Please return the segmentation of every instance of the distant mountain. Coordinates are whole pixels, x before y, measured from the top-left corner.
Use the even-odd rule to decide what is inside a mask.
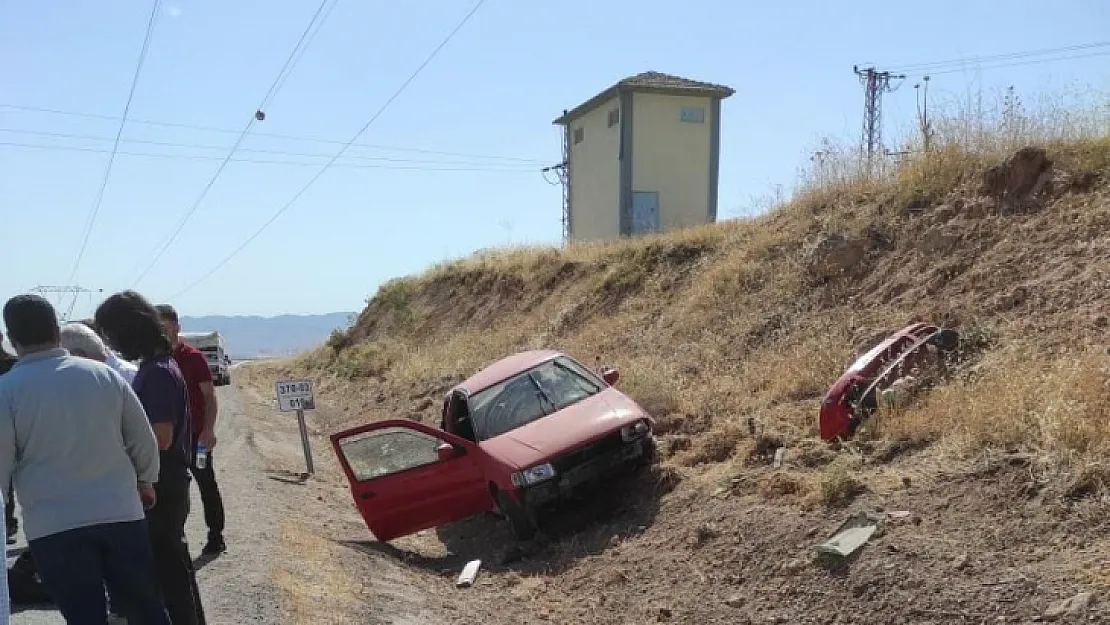
[[[227,345],[229,356],[233,359],[288,356],[323,344],[333,330],[347,328],[354,313],[341,312],[319,315],[284,315],[272,317],[252,316],[221,316],[181,317],[182,330],[187,332],[218,331],[222,334]]]

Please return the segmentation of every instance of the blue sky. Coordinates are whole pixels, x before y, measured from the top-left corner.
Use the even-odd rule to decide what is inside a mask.
[[[537,168],[559,160],[559,133],[550,120],[624,76],[652,69],[730,85],[738,92],[724,104],[720,204],[723,218],[746,214],[779,185],[787,193],[820,137],[854,138],[860,123],[862,91],[850,68],[857,62],[885,67],[1082,44],[1106,39],[1110,29],[1110,4],[1096,0],[1044,2],[937,1],[926,4],[876,1],[782,2],[623,0],[490,0],[363,137],[361,142],[418,149],[426,152],[358,148],[356,167],[334,168],[234,260],[174,302],[184,314],[297,313],[358,310],[380,282],[483,247],[527,243],[556,243],[560,237],[560,191],[543,180]],[[164,0],[129,118],[237,130],[246,123],[319,3],[314,0]],[[346,141],[358,130],[473,4],[464,0],[340,1],[255,130],[265,133]],[[99,140],[0,131],[0,143],[85,148],[78,151],[0,145],[1,297],[67,280],[106,164],[118,122],[0,108],[0,129],[108,138]],[[0,4],[0,103],[110,116],[122,113],[151,4],[146,0],[64,1]],[[76,283],[106,292],[130,287],[212,175],[236,134],[137,124],[126,126],[121,152],[172,154],[175,158],[118,155]],[[290,160],[315,166],[232,161],[163,258],[137,287],[162,302],[198,278],[244,241],[302,186],[339,145],[251,135],[240,158],[259,161]],[[1106,84],[1108,57],[936,75],[931,93],[938,99],[1015,85],[1021,94]],[[885,99],[887,136],[911,122],[914,91],[907,85]],[[74,314],[88,314],[96,299],[81,297]],[[318,154],[324,157],[273,155],[266,151]],[[219,146],[215,150],[156,143]],[[426,151],[477,155],[460,158]]]

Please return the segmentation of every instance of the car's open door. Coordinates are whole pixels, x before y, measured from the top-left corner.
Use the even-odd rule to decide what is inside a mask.
[[[473,443],[438,429],[410,420],[388,420],[365,425],[331,435],[332,444],[350,484],[355,503],[374,536],[382,542],[491,510],[494,505],[478,458],[482,451]]]

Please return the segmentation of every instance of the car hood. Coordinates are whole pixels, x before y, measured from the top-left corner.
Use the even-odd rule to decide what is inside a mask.
[[[524,468],[543,463],[613,432],[639,419],[650,418],[644,410],[628,397],[612,388],[607,388],[600,393],[550,415],[481,443],[482,450],[517,468]]]

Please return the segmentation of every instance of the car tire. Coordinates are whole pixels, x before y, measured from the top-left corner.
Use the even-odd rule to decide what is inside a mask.
[[[954,352],[959,347],[960,337],[959,332],[953,329],[943,329],[934,334],[929,340],[938,350],[944,353]]]
[[[644,440],[643,445],[644,445],[643,452],[638,462],[640,467],[649,467],[656,463],[658,455],[658,450],[657,443],[653,436]]]
[[[527,541],[535,536],[537,529],[536,523],[526,506],[520,504],[503,492],[498,490],[494,495],[499,510],[508,523],[513,536],[519,541]]]

